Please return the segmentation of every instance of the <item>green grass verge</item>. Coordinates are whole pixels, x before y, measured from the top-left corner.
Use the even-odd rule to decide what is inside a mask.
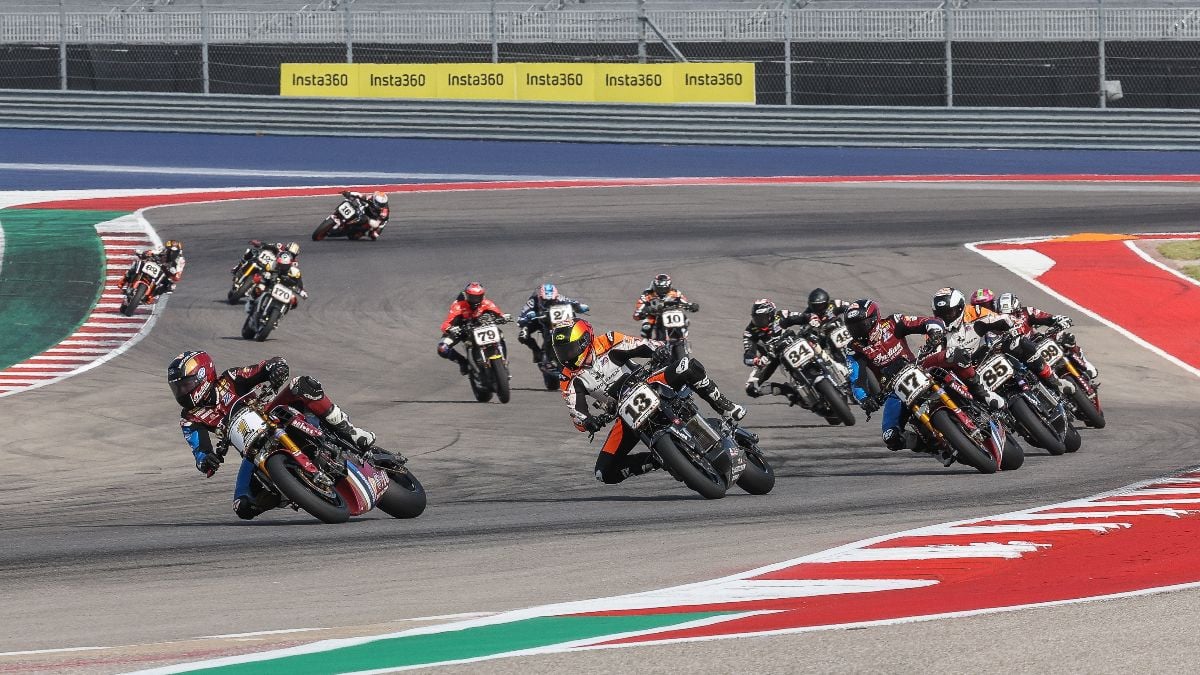
[[[1188,240],[1184,241],[1175,241],[1159,245],[1158,250],[1160,254],[1169,259],[1176,260],[1195,260],[1200,259],[1200,240]]]
[[[1200,265],[1186,265],[1181,268],[1181,271],[1185,274],[1195,279],[1200,280]]]

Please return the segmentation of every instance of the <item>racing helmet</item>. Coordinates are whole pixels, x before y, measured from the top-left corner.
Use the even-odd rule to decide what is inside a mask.
[[[486,293],[484,286],[477,282],[471,282],[465,286],[463,293],[463,298],[471,308],[478,308],[483,301]]]
[[[807,302],[807,310],[815,314],[823,315],[827,312],[831,304],[831,299],[827,291],[821,288],[816,288],[810,292]]]
[[[577,319],[572,324],[558,327],[554,329],[551,338],[554,352],[560,363],[570,368],[576,369],[590,366],[593,360],[594,354],[593,341],[594,333],[592,325],[588,321],[581,319]]]
[[[934,315],[945,323],[948,328],[954,329],[961,325],[966,307],[966,298],[959,290],[947,287],[938,290],[933,296],[931,305]]]
[[[995,295],[991,289],[981,288],[972,293],[970,300],[970,305],[991,309],[995,299]]]
[[[381,191],[376,191],[371,195],[370,200],[376,207],[380,209],[385,208],[388,204],[389,199],[387,194]]]
[[[878,323],[880,317],[877,304],[871,299],[860,299],[850,305],[843,316],[844,322],[850,335],[857,339],[866,339]]]
[[[173,359],[168,366],[167,373],[168,383],[174,397],[181,407],[190,409],[215,402],[215,393],[213,386],[216,376],[215,368],[211,358],[205,351],[185,351]]]
[[[756,327],[761,329],[767,327],[773,322],[777,309],[776,304],[768,298],[760,298],[753,303],[751,314],[752,324]]]
[[[559,291],[555,285],[551,283],[544,283],[539,287],[538,294],[539,299],[543,301],[551,301],[558,300],[560,297]]]
[[[177,240],[171,239],[164,242],[163,246],[164,252],[170,260],[175,260],[180,255],[182,254],[183,247],[182,243]]]
[[[1021,303],[1018,296],[1015,293],[1008,292],[1000,294],[995,300],[994,305],[995,311],[1002,314],[1011,314],[1020,309]]]
[[[656,295],[660,297],[664,297],[668,294],[672,287],[672,282],[671,277],[667,274],[658,274],[652,282],[652,288]]]

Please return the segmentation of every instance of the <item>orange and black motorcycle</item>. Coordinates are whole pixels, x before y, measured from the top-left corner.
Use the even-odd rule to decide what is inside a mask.
[[[133,280],[121,289],[125,297],[120,308],[121,314],[132,317],[140,304],[152,304],[157,300],[156,290],[165,278],[167,272],[161,263],[151,258],[139,258],[132,263],[129,276]]]

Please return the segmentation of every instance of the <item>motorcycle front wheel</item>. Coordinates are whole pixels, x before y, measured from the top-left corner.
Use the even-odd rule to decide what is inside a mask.
[[[838,418],[845,426],[853,426],[856,421],[854,416],[850,409],[846,400],[839,391],[829,379],[824,379],[817,383],[815,388],[818,393],[825,401],[829,406],[833,416]]]
[[[1014,396],[1008,400],[1010,412],[1031,437],[1034,444],[1045,449],[1052,455],[1062,455],[1066,449],[1064,443],[1042,417],[1036,413],[1026,400],[1021,396]]]
[[[272,331],[276,324],[280,316],[280,310],[278,306],[273,306],[268,311],[267,315],[256,332],[253,337],[255,341],[261,342],[265,341]]]
[[[702,458],[698,460],[678,447],[673,437],[665,433],[654,443],[654,448],[660,460],[669,473],[706,499],[719,499],[724,497],[728,488],[724,478],[715,469],[712,465]]]
[[[332,216],[325,219],[316,229],[312,235],[312,241],[320,241],[325,239],[336,224]]]
[[[975,468],[982,473],[988,474],[995,473],[998,468],[994,458],[982,448],[975,444],[967,435],[956,420],[947,409],[943,408],[936,411],[932,417],[932,424],[954,450],[959,462]]]
[[[138,285],[122,305],[120,309],[121,313],[128,317],[132,317],[136,310],[143,300],[146,290],[145,285]]]
[[[509,403],[511,396],[511,392],[509,374],[507,364],[503,359],[496,359],[491,361],[492,372],[496,394],[500,403]]]
[[[1082,385],[1076,378],[1072,377],[1075,390],[1070,396],[1078,417],[1089,427],[1100,429],[1105,427],[1106,421],[1103,413],[1093,400],[1086,394]]]
[[[349,519],[349,506],[335,491],[328,495],[319,494],[314,488],[310,487],[306,478],[300,478],[308,474],[290,456],[282,453],[276,453],[267,459],[266,468],[272,482],[289,500],[322,522],[329,524],[343,523]]]
[[[228,304],[235,305],[243,298],[250,289],[254,282],[252,277],[248,277],[239,284],[228,292],[227,297]]]

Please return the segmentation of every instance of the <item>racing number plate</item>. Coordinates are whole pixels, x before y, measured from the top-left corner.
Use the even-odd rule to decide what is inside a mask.
[[[356,214],[356,212],[352,205],[347,201],[343,201],[337,208],[338,214],[344,219],[348,220],[353,218]]]
[[[281,284],[275,284],[272,289],[271,294],[272,297],[282,303],[289,304],[291,303],[294,297],[294,293],[288,288]]]
[[[569,324],[573,322],[575,315],[573,307],[570,305],[561,304],[552,306],[549,310],[549,318],[551,327],[556,327]]]
[[[1051,339],[1046,339],[1038,349],[1037,355],[1045,360],[1048,364],[1052,366],[1065,357],[1064,353],[1059,344]]]
[[[786,349],[782,355],[784,361],[793,368],[798,368],[812,360],[816,356],[815,351],[806,339],[799,339]]]
[[[930,387],[932,383],[928,375],[917,366],[910,364],[898,373],[893,384],[894,392],[908,405],[912,405],[913,401]]]
[[[145,261],[142,265],[141,272],[150,277],[157,277],[161,272],[161,267],[156,263],[152,261]]]
[[[500,330],[494,326],[482,326],[474,329],[473,334],[476,346],[487,346],[500,342],[501,336]]]
[[[987,361],[978,369],[977,374],[981,383],[990,391],[994,391],[1015,374],[1010,361],[1006,356],[998,354]]]
[[[686,316],[682,310],[669,310],[662,313],[662,323],[665,328],[682,328],[686,326]]]
[[[638,428],[659,408],[660,400],[658,396],[649,385],[643,383],[639,385],[623,399],[619,406],[620,414],[626,423],[633,428]]]
[[[836,348],[841,349],[848,345],[852,339],[847,328],[840,325],[830,333],[830,339],[832,343]]]
[[[259,253],[257,259],[260,266],[265,269],[270,269],[276,260],[276,257],[274,253],[270,251],[264,250]]]
[[[266,421],[252,408],[246,407],[230,421],[228,428],[228,438],[231,444],[241,453],[245,455],[247,448],[252,446],[259,436],[267,431]]]

